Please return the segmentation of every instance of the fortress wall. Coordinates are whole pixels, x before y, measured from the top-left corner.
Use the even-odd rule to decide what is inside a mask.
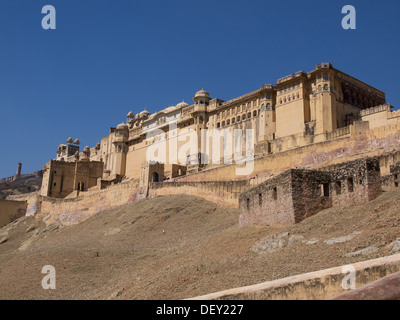
[[[295,223],[295,211],[293,206],[292,189],[291,178],[292,180],[292,175],[291,171],[288,171],[242,194],[239,199],[239,213],[240,211],[239,222],[239,226],[252,225],[287,225]]]
[[[289,150],[277,153],[256,156],[254,162],[254,170],[250,175],[244,176],[237,175],[236,170],[244,165],[226,165],[180,178],[179,181],[223,181],[227,179],[238,180],[248,179],[256,175],[270,173],[268,174],[275,175],[292,168],[316,168],[342,162],[354,160],[364,157],[380,156],[397,151],[400,146],[400,125],[390,125],[370,130],[366,130],[363,122],[351,129],[353,135],[346,135],[335,139],[312,144]],[[389,163],[381,168],[381,176],[390,174],[390,165],[394,163]]]
[[[69,225],[78,223],[103,210],[133,202],[143,198],[144,196],[138,186],[137,180],[133,182],[123,183],[98,191],[81,192],[78,197],[67,199],[59,199],[40,196],[38,198],[40,213],[41,216],[50,215],[50,218],[45,222],[48,223],[58,221],[65,225]]]
[[[239,198],[240,226],[249,225],[286,225],[298,223],[322,210],[332,207],[345,207],[363,204],[376,198],[381,192],[381,179],[378,158],[367,158],[338,164],[318,170],[291,169],[261,184],[242,193]]]
[[[11,222],[25,215],[27,206],[27,202],[25,201],[0,200],[0,227],[2,227]]]
[[[390,174],[385,176],[381,178],[382,189],[386,191],[395,190],[399,188],[400,188],[400,162],[395,162],[395,164],[391,165],[390,168]],[[400,152],[398,152],[392,156],[397,157],[397,161],[400,156]],[[381,159],[382,161],[387,159]],[[387,155],[389,156],[387,157],[391,156],[393,155]]]
[[[237,208],[239,195],[250,186],[250,180],[243,180],[241,181],[232,181],[188,182],[158,183],[150,183],[149,194],[151,196],[162,195],[181,194],[198,196],[215,203],[221,206]]]
[[[223,206],[238,207],[239,194],[252,186],[259,184],[286,170],[299,167],[310,169],[322,168],[326,166],[370,156],[380,156],[380,167],[382,176],[392,175],[390,168],[400,160],[400,152],[394,153],[400,147],[400,126],[396,124],[370,130],[366,130],[362,123],[352,129],[352,135],[346,135],[332,140],[320,142],[274,154],[258,155],[254,161],[254,170],[247,176],[236,175],[236,169],[244,165],[225,165],[177,179],[178,183],[151,185],[149,196],[175,194],[183,194],[199,196]],[[107,189],[82,192],[69,199],[57,199],[40,196],[36,193],[29,195],[21,195],[18,200],[25,199],[28,204],[27,215],[39,213],[52,216],[48,221],[59,221],[65,224],[72,224],[81,221],[102,210],[135,201],[146,196],[147,190],[140,190],[138,181],[136,180],[111,186]],[[390,183],[394,185],[394,180]]]

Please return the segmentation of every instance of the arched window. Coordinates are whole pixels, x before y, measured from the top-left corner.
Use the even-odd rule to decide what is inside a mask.
[[[324,86],[324,91],[328,91],[328,85],[326,83]]]
[[[217,128],[220,128],[220,122],[217,123]]]
[[[318,87],[318,92],[321,92],[322,90],[322,86],[320,84]]]
[[[225,121],[222,122],[222,127],[225,127]]]
[[[257,111],[253,111],[253,117],[256,117],[257,115]]]
[[[233,119],[231,121],[233,125],[235,122],[235,118],[231,118]]]
[[[230,120],[228,118],[227,122],[227,126],[231,125],[230,124]]]
[[[269,102],[266,107],[267,112],[268,111],[271,111],[271,105]]]

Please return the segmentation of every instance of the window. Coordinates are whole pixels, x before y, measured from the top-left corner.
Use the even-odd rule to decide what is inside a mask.
[[[337,181],[336,184],[336,194],[339,195],[341,194],[342,188],[341,181]]]
[[[326,83],[324,86],[324,91],[328,91],[328,85]]]
[[[256,117],[257,115],[257,111],[253,111],[253,117]]]
[[[220,128],[220,122],[217,123],[217,128]]]
[[[354,184],[353,179],[354,178],[350,177],[347,179],[348,191],[349,192],[353,192],[354,190]]]
[[[262,207],[262,195],[260,192],[259,197],[259,206]]]
[[[322,193],[324,197],[329,197],[329,183],[323,183],[322,186]]]
[[[272,196],[273,200],[277,200],[277,189],[275,186],[272,191]]]
[[[246,202],[247,210],[250,210],[250,199],[248,198],[247,197]]]

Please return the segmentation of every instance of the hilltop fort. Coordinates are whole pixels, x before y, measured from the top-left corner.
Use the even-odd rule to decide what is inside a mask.
[[[382,190],[398,187],[400,126],[400,111],[393,111],[393,107],[386,101],[385,93],[335,68],[330,63],[320,63],[310,72],[300,71],[277,80],[275,84],[263,85],[256,90],[227,101],[213,97],[203,89],[195,93],[192,104],[182,102],[152,114],[145,109],[137,114],[129,111],[126,122],[114,126],[92,149],[88,145],[80,152],[80,141],[70,138],[58,147],[56,157],[43,167],[43,179],[41,191],[28,199],[28,213],[51,213],[53,219],[67,224],[74,223],[106,208],[157,195],[170,194],[185,194],[196,195],[225,206],[240,208],[240,225],[255,224],[293,224],[330,206],[346,206],[365,203],[377,197]],[[227,132],[231,135],[230,142],[217,144],[217,148],[210,148],[212,136],[204,136],[206,131],[214,133]],[[245,157],[246,162],[251,162],[252,171],[238,176],[237,169],[243,167],[243,162],[233,161],[239,157]],[[251,131],[254,148],[247,158],[249,135],[233,136],[234,130]],[[154,155],[154,150],[166,154],[163,161],[149,159],[149,154]],[[240,147],[228,149],[230,143]],[[188,145],[188,138],[196,143]]]

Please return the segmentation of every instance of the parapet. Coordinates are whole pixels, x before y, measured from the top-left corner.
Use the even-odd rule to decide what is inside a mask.
[[[364,116],[376,113],[385,111],[390,112],[392,108],[392,107],[389,103],[385,103],[387,104],[384,104],[370,108],[362,110],[361,109],[360,115],[363,116]]]

